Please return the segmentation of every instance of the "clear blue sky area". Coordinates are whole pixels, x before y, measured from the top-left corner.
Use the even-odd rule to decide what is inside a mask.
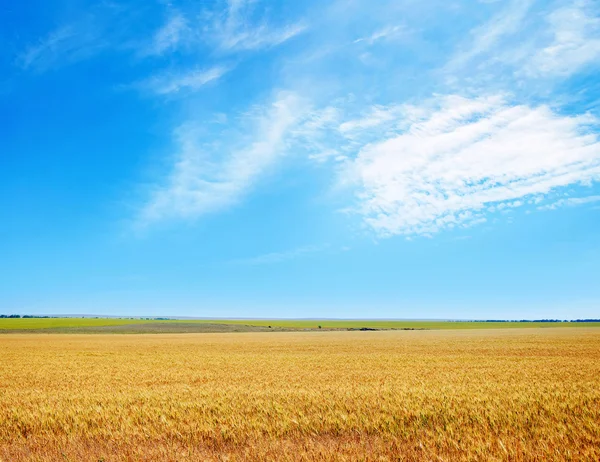
[[[0,5],[0,313],[205,316],[212,317],[465,318],[469,319],[598,318],[600,311],[600,3],[592,0],[416,1],[412,0],[252,1],[136,1],[34,0]]]

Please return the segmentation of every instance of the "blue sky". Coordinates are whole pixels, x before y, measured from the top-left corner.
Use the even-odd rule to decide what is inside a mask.
[[[587,318],[600,316],[600,4],[592,0],[440,1],[393,0],[271,1],[262,0],[140,1],[31,0],[4,4],[0,13],[0,312],[221,317],[457,318]]]

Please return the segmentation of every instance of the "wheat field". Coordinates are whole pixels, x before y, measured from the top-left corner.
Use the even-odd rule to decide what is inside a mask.
[[[214,334],[95,335],[15,334],[0,336],[0,461],[14,461],[277,460],[425,460],[437,461],[488,460],[600,460],[600,328],[539,329],[349,332],[293,332]]]

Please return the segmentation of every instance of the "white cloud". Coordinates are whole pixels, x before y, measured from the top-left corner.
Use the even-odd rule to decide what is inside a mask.
[[[286,143],[288,136],[304,111],[303,101],[295,95],[290,93],[280,93],[272,104],[247,116],[254,121],[248,131],[250,139],[240,147],[221,144],[217,146],[201,145],[199,139],[200,127],[190,124],[182,126],[176,133],[179,147],[172,170],[164,185],[156,188],[140,213],[138,223],[143,225],[169,218],[194,218],[232,206],[251,190],[255,182],[260,178],[287,153]]]
[[[146,49],[144,54],[151,55],[161,55],[168,51],[175,50],[189,29],[186,18],[181,13],[176,13],[171,15],[166,23],[155,33],[150,46]]]
[[[199,16],[203,26],[196,28],[192,27],[192,19],[193,13],[189,10],[184,14],[179,11],[172,11],[166,23],[156,31],[149,44],[142,48],[141,55],[160,55],[188,46],[190,51],[201,49],[207,42],[222,52],[256,50],[276,46],[303,32],[307,27],[302,23],[292,23],[277,27],[272,27],[263,19],[256,15],[256,2],[252,0],[228,0],[223,8],[216,11],[204,11],[204,15]]]
[[[22,67],[26,69],[31,67],[36,63],[42,60],[49,60],[48,55],[56,56],[61,45],[72,39],[74,33],[72,29],[68,27],[64,27],[49,34],[45,39],[41,40],[38,44],[30,46],[19,58],[19,62]]]
[[[309,153],[309,158],[318,162],[324,162],[331,159],[340,156],[340,152],[336,147],[332,147],[330,141],[331,132],[338,126],[341,115],[338,109],[332,106],[328,106],[321,110],[312,110],[305,113],[300,122],[294,129],[291,135],[292,140],[298,143],[301,148]]]
[[[368,36],[359,38],[353,42],[356,43],[364,42],[371,45],[380,40],[388,39],[393,38],[400,36],[406,32],[406,29],[402,26],[399,25],[395,26],[388,26],[383,28],[376,31],[372,34]]]
[[[464,66],[472,60],[490,51],[504,38],[519,32],[522,24],[534,1],[535,0],[511,0],[503,10],[489,21],[473,30],[468,41],[459,52],[455,54],[446,66],[447,72],[452,72]]]
[[[150,91],[159,95],[166,95],[178,93],[185,90],[192,91],[197,90],[210,82],[220,79],[229,69],[223,66],[217,66],[207,69],[198,69],[176,73],[164,73],[145,80],[138,84],[139,88]]]
[[[561,199],[551,204],[546,205],[538,207],[539,210],[554,210],[561,207],[570,207],[599,202],[600,202],[600,196],[591,196],[579,198],[573,198]]]
[[[440,97],[434,106],[405,107],[404,116],[398,119],[398,126],[404,127],[393,135],[364,145],[353,160],[347,163],[346,179],[357,187],[358,211],[369,226],[381,235],[434,233],[442,229],[468,225],[484,220],[488,207],[495,205],[499,208],[522,206],[524,198],[532,198],[569,185],[600,180],[600,141],[588,130],[590,125],[599,123],[588,116],[561,116],[545,106],[510,105],[498,97],[469,99],[457,96]]]
[[[225,12],[217,16],[207,30],[208,36],[214,41],[221,50],[252,50],[277,46],[308,29],[304,23],[295,23],[276,28],[269,27],[264,21],[257,24],[251,20],[254,2],[250,0],[229,0]]]
[[[129,10],[127,6],[111,2],[97,2],[77,15],[72,16],[72,21],[63,24],[27,47],[17,56],[15,64],[26,70],[38,72],[43,72],[79,62],[92,58],[105,51],[122,47],[131,32],[129,25]]]
[[[28,70],[32,69],[40,72],[57,67],[66,63],[71,63],[83,60],[88,58],[107,46],[106,41],[102,40],[96,27],[89,20],[80,23],[64,26],[52,32],[37,43],[28,47],[17,59],[17,64]]]
[[[322,103],[316,111],[293,94],[284,94],[257,118],[255,128],[244,131],[245,145],[239,147],[239,136],[230,134],[238,119],[232,114],[221,115],[211,121],[226,120],[224,137],[215,133],[221,128],[205,131],[219,146],[200,143],[200,125],[186,124],[177,131],[179,147],[173,167],[164,184],[156,189],[140,214],[144,223],[170,218],[192,218],[232,206],[252,190],[258,180],[289,151],[302,152],[317,163],[337,162],[334,169],[342,184],[355,187],[357,203],[354,209],[378,235],[427,235],[446,228],[469,226],[488,220],[488,214],[523,208],[535,209],[549,194],[569,185],[597,181],[600,174],[600,145],[592,130],[599,123],[588,115],[568,116],[531,100],[542,101],[549,95],[556,104],[551,81],[545,81],[545,95],[532,89],[543,75],[565,76],[598,58],[598,21],[580,1],[571,7],[552,10],[532,0],[510,0],[492,8],[500,13],[474,30],[444,67],[445,77],[460,83],[463,94],[483,95],[506,91],[520,99],[514,103],[501,96],[482,97],[440,96],[419,105],[400,104],[411,88],[401,91],[393,85],[400,68],[390,60],[389,72],[381,71],[384,90],[367,88],[370,68],[346,69],[332,52],[330,62],[316,64],[305,61],[292,72],[282,72],[284,85],[306,92]],[[257,10],[257,3],[249,0],[230,0],[225,11],[210,14],[201,35],[219,52],[253,50],[275,46],[304,31],[302,22],[272,27]],[[196,89],[228,72],[223,66],[182,73],[163,74],[143,82],[141,86],[163,96]],[[332,49],[343,58],[347,52],[365,51],[365,47],[350,45],[356,31],[326,31],[317,42],[320,49]],[[182,39],[180,33],[192,22],[182,19],[166,25],[155,37],[157,54],[173,49]],[[441,75],[423,64],[423,82],[413,83],[416,95],[431,91],[453,92],[448,84],[434,81]],[[401,26],[388,26],[355,41],[367,44],[379,43],[405,32]],[[398,18],[387,17],[378,25],[400,23]],[[546,17],[551,28],[540,28]],[[331,45],[338,40],[345,48]]]
[[[470,39],[457,51],[444,68],[450,82],[455,82],[460,74],[469,84],[490,85],[503,81],[520,86],[531,84],[541,78],[564,78],[574,74],[586,66],[600,62],[600,21],[599,10],[589,0],[561,1],[556,3],[564,6],[549,8],[532,0],[513,0],[499,13],[489,21],[473,29]],[[536,11],[532,11],[534,6],[539,7]]]
[[[321,252],[329,248],[329,245],[309,245],[281,252],[275,252],[244,259],[233,260],[230,263],[237,265],[246,265],[250,266],[268,264],[272,264],[295,259],[301,257],[311,254]]]
[[[592,10],[588,2],[580,1],[571,6],[558,9],[549,14],[547,19],[553,36],[551,43],[536,52],[526,65],[525,72],[533,76],[545,76],[552,75],[567,76],[576,72],[584,66],[590,63],[597,63],[600,59],[600,18],[593,15]]]
[[[366,129],[373,129],[381,126],[389,122],[398,121],[398,117],[401,106],[395,106],[386,107],[380,106],[375,106],[369,109],[368,113],[359,118],[343,122],[339,127],[340,132],[347,138],[352,138],[364,134]]]

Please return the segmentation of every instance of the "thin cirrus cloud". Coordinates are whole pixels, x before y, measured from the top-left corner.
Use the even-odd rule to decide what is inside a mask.
[[[599,194],[594,196],[583,197],[577,198],[569,198],[561,199],[553,203],[538,207],[539,210],[554,210],[563,207],[572,207],[587,204],[591,204],[595,203],[600,202],[600,198]]]
[[[257,21],[252,19],[255,15],[255,2],[250,0],[229,0],[226,7],[222,12],[213,14],[212,21],[205,27],[205,34],[210,41],[214,42],[220,51],[242,51],[255,50],[277,46],[306,30],[307,26],[302,21],[276,27],[269,26],[263,19]]]
[[[73,24],[61,27],[53,31],[36,43],[29,46],[17,57],[17,63],[22,69],[42,72],[89,58],[105,48],[108,44],[101,36],[97,27],[88,21],[78,24]]]
[[[274,252],[242,259],[232,260],[229,264],[244,266],[254,266],[278,263],[304,257],[327,250],[330,246],[327,244],[322,245],[308,245],[289,250],[278,252]]]
[[[232,31],[227,31],[220,36],[219,41],[219,45],[222,49],[229,50],[253,50],[271,47],[279,45],[283,43],[306,30],[307,27],[303,24],[295,24],[274,30],[269,30],[267,27],[261,26],[255,29],[243,29]]]
[[[369,45],[372,45],[378,41],[383,40],[394,38],[401,36],[406,33],[405,27],[398,25],[394,26],[389,26],[379,29],[372,34],[355,40],[353,43],[358,43],[363,42]]]
[[[587,64],[597,62],[600,58],[600,18],[593,16],[589,2],[577,2],[573,5],[558,9],[548,14],[546,20],[552,35],[551,41],[541,49],[537,50],[525,68],[525,72],[535,76],[552,75],[567,76],[576,72]]]
[[[166,219],[191,219],[235,205],[272,166],[287,152],[284,148],[288,136],[303,112],[303,103],[298,96],[290,93],[279,93],[271,104],[257,110],[247,117],[251,119],[247,133],[242,137],[246,139],[242,146],[233,146],[221,145],[217,146],[203,145],[199,142],[199,128],[193,124],[187,124],[179,128],[176,135],[178,146],[175,162],[165,184],[154,189],[138,217],[137,224],[143,226]]]
[[[386,123],[391,122],[398,119],[399,111],[402,109],[398,106],[391,106],[387,107],[379,106],[372,106],[367,115],[358,119],[354,119],[346,121],[340,124],[339,129],[344,136],[348,138],[353,138],[365,133],[367,130],[380,127]]]
[[[195,91],[209,83],[218,80],[230,70],[230,67],[220,66],[216,66],[208,69],[197,69],[175,72],[164,72],[149,78],[137,84],[137,87],[144,91],[148,91],[157,95],[172,95],[187,91]]]
[[[469,39],[465,41],[444,67],[444,71],[451,80],[463,73],[477,76],[477,71],[482,72],[478,79],[487,78],[515,79],[521,84],[530,83],[540,78],[554,79],[567,77],[576,73],[588,65],[597,65],[600,54],[600,20],[597,9],[591,1],[559,2],[559,7],[546,11],[532,11],[538,3],[532,0],[514,0],[487,22],[471,31]],[[498,72],[503,66],[505,74]]]
[[[142,50],[142,55],[146,55],[161,56],[168,52],[176,50],[184,39],[188,34],[190,30],[187,18],[183,14],[176,12],[169,16],[166,23],[155,32],[149,45]]]
[[[466,66],[470,62],[475,59],[485,55],[490,51],[497,47],[506,38],[516,34],[521,30],[521,26],[534,2],[534,0],[511,0],[508,5],[487,22],[479,26],[472,30],[469,38],[449,61],[445,66],[447,73],[452,73]]]
[[[189,56],[205,48],[207,44],[215,50],[221,52],[229,52],[254,51],[279,45],[306,30],[306,25],[301,22],[295,22],[285,25],[271,26],[262,18],[256,19],[257,7],[254,1],[240,0],[229,0],[223,9],[216,11],[205,11],[199,15],[192,10],[182,11],[176,10],[170,12],[165,23],[156,30],[151,39],[146,45],[140,47],[140,55],[145,56],[162,56],[166,54],[187,48]]]
[[[526,200],[575,184],[589,184],[600,179],[600,142],[589,128],[598,126],[598,121],[589,115],[565,116],[557,114],[548,107],[510,104],[501,97],[469,98],[445,95],[429,106],[405,106],[403,115],[394,121],[398,133],[363,146],[355,158],[347,163],[346,179],[357,187],[357,211],[369,227],[381,236],[427,234],[449,228],[472,225],[486,220],[493,207],[504,203],[511,207],[522,206]]]
[[[16,58],[16,64],[23,69],[38,72],[43,72],[92,58],[106,50],[129,50],[142,57],[161,57],[187,48],[191,63],[195,61],[192,57],[205,48],[206,44],[221,52],[254,51],[279,45],[306,30],[307,26],[301,22],[292,22],[286,25],[271,26],[262,18],[257,22],[254,13],[256,7],[253,1],[239,0],[230,0],[224,11],[212,14],[210,19],[204,27],[200,26],[201,17],[191,11],[170,10],[166,20],[152,35],[150,39],[140,40],[131,37],[132,16],[115,4],[102,4],[77,20],[59,27],[25,48]]]
[[[130,25],[131,17],[131,9],[124,5],[111,2],[100,2],[65,22],[58,21],[60,25],[53,30],[41,36],[27,46],[18,54],[15,64],[25,70],[40,73],[60,68],[91,59],[102,53],[124,49],[123,45],[130,37],[132,33]]]

